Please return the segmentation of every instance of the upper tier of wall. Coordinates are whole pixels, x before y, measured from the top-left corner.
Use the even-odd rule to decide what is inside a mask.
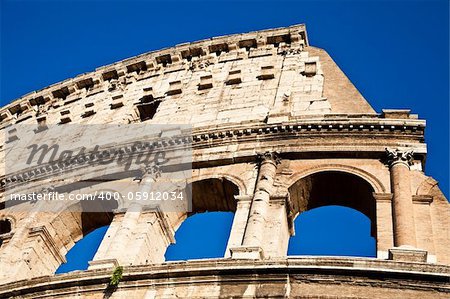
[[[379,117],[325,51],[309,46],[305,26],[297,25],[288,27],[213,38],[144,54],[109,65],[28,94],[14,101],[0,110],[0,130],[14,123],[35,124],[62,124],[70,122],[85,124],[98,123],[123,123],[145,121],[157,123],[180,123],[191,124],[195,127],[215,125],[232,122],[276,122],[327,114],[361,114],[371,117]]]

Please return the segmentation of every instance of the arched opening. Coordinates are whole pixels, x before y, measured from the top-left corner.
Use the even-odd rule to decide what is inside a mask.
[[[98,249],[103,238],[109,226],[107,225],[96,229],[93,231],[87,234],[72,247],[70,251],[66,254],[66,258],[67,262],[62,264],[58,268],[55,273],[57,274],[66,273],[77,270],[85,270],[89,267],[88,262],[92,260],[95,254]]]
[[[83,202],[70,207],[53,220],[52,225],[57,228],[60,223],[75,223],[78,225],[69,225],[70,231],[56,231],[60,238],[68,240],[67,236],[73,236],[72,240],[76,242],[66,253],[66,258],[67,262],[60,265],[56,271],[56,274],[65,273],[77,270],[86,270],[88,267],[88,262],[92,260],[99,247],[102,240],[114,216],[112,210],[117,207],[117,202],[113,201],[104,206],[99,202],[90,203],[86,204]],[[100,211],[100,207],[104,208],[103,212]],[[66,248],[71,246],[65,243]],[[93,209],[97,212],[92,212]]]
[[[185,219],[177,230],[175,236],[176,243],[169,246],[165,255],[166,260],[183,260],[205,258],[223,257],[225,252],[236,207],[235,195],[239,194],[239,189],[235,184],[226,179],[218,179],[214,178],[198,181],[191,184],[186,188],[192,188],[192,211],[186,214],[187,219]]]
[[[359,256],[376,257],[375,243],[375,239],[370,236],[370,219],[363,214],[353,209],[340,206],[325,206],[301,213],[295,220],[295,236],[291,237],[288,250],[288,255],[316,255]]]
[[[206,212],[190,216],[186,219],[177,231],[175,237],[176,243],[169,246],[165,254],[166,261],[184,260],[206,258],[216,258],[223,257],[225,252],[230,231],[234,215],[232,212]]]
[[[288,254],[344,255],[359,256],[375,256],[376,248],[376,207],[373,195],[374,189],[367,181],[356,175],[340,171],[325,171],[309,175],[297,181],[288,189],[296,219],[295,224],[296,236],[291,237]],[[365,230],[368,225],[370,234]]]

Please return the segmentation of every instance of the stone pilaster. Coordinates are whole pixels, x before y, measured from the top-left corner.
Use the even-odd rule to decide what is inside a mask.
[[[414,209],[415,222],[416,226],[416,244],[418,248],[424,249],[428,251],[428,262],[436,262],[435,251],[435,241],[433,227],[433,220],[431,214],[431,205],[433,201],[433,197],[429,195],[413,195],[412,197]]]
[[[89,269],[112,267],[116,265],[133,265],[164,262],[164,256],[166,249],[169,244],[174,242],[174,231],[167,222],[165,216],[159,209],[155,208],[149,209],[138,202],[133,202],[130,206],[117,212],[94,258],[90,263]],[[140,192],[146,192],[149,188],[149,184],[153,183],[159,175],[152,170],[142,176],[140,183],[135,188]]]
[[[273,185],[277,167],[279,160],[275,153],[266,153],[259,156],[260,158],[259,172],[253,198],[251,203],[249,215],[241,247],[233,248],[231,250],[233,258],[251,258],[256,259],[263,258],[264,255],[262,247],[264,235],[264,231],[266,226],[266,219],[268,211],[271,194],[273,190]]]
[[[35,277],[39,276],[52,275],[61,263],[66,262],[65,257],[61,255],[53,237],[49,232],[45,226],[27,228],[26,231],[15,233],[8,244],[8,250],[5,250],[0,257],[0,277],[3,282],[13,281]],[[15,236],[17,239],[13,240]],[[18,243],[19,241],[24,243]]]
[[[393,193],[374,193],[373,196],[376,202],[376,234],[377,254],[377,258],[381,258],[385,259],[388,258],[388,251],[394,246],[392,208],[392,203]]]
[[[53,274],[59,264],[58,263],[64,262],[64,257],[56,256],[56,259],[51,261],[52,266],[45,265],[43,259],[45,255],[40,256],[35,253],[43,251],[37,246],[46,246],[47,240],[49,244],[49,248],[54,249],[54,242],[46,229],[43,229],[43,234],[32,233],[36,221],[39,217],[41,203],[39,203],[29,212],[28,216],[19,223],[17,228],[7,241],[2,245],[2,249],[0,253],[0,279],[4,282],[26,279],[41,275],[49,275]],[[55,252],[51,251],[52,255]]]
[[[394,248],[389,250],[389,259],[405,261],[418,261],[427,262],[427,252],[423,250],[419,250],[415,249],[416,245],[416,233],[414,219],[414,211],[411,188],[410,175],[410,167],[413,163],[413,154],[412,150],[408,151],[404,151],[397,149],[386,149],[387,157],[387,162],[390,168],[391,189],[393,194],[392,202],[393,216],[394,240]]]
[[[234,215],[233,222],[230,233],[230,236],[227,244],[227,248],[225,254],[225,258],[231,257],[231,249],[241,245],[243,240],[244,235],[246,226],[251,204],[252,199],[252,195],[238,195],[234,197],[237,201],[236,211]]]
[[[388,163],[390,169],[391,187],[393,195],[392,203],[394,220],[394,245],[398,247],[406,245],[416,247],[415,227],[414,222],[414,215],[410,182],[410,165],[412,165],[413,154],[412,151],[404,151],[387,149]]]
[[[90,263],[89,269],[104,268],[114,267],[116,265],[141,265],[151,263],[160,263],[164,262],[164,255],[168,245],[174,242],[174,231],[167,221],[163,213],[159,209],[147,210],[143,209],[139,211],[131,211],[129,210],[124,213],[116,214],[115,219],[108,230],[102,243],[94,258]]]
[[[264,237],[262,247],[265,259],[266,258],[286,257],[287,253],[290,236],[293,231],[293,219],[289,215],[290,206],[289,201],[289,194],[287,192],[283,194],[273,194],[270,200],[267,213],[264,231]]]

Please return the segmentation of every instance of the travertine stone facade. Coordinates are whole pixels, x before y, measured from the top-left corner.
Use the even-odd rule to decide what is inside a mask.
[[[1,204],[0,297],[79,297],[110,298],[239,297],[366,298],[447,298],[450,293],[450,205],[434,180],[422,171],[427,153],[424,138],[425,122],[407,110],[385,110],[377,114],[325,51],[309,45],[304,24],[289,27],[214,38],[140,55],[28,94],[0,109],[0,163],[4,169],[7,146],[24,137],[13,127],[18,123],[37,128],[31,133],[40,139],[47,125],[137,123],[192,125],[193,169],[189,185],[192,189],[193,211],[188,213],[144,209],[119,205],[114,213],[85,214],[68,209],[57,213],[25,212]],[[341,205],[357,209],[371,220],[372,236],[376,238],[377,258],[325,258],[287,257],[288,239],[295,233],[293,222],[301,212],[327,205]],[[206,211],[234,211],[234,218],[224,259],[165,264],[164,255],[167,247],[175,241],[175,232],[189,215]],[[65,188],[70,180],[91,181],[99,177],[102,170],[70,169],[63,165],[59,168],[21,169],[14,174],[0,173],[0,200],[5,202],[5,189],[30,190],[41,186],[35,181],[41,177],[51,178],[51,188]],[[87,271],[58,275],[53,274],[74,244],[90,231],[104,225],[110,226]],[[133,177],[124,175],[120,180],[85,186],[84,192],[113,189],[119,185],[121,192],[141,190],[143,185]],[[112,291],[106,286],[116,265],[125,266],[123,281]]]

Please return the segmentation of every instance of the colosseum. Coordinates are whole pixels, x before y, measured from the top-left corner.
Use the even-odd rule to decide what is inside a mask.
[[[310,45],[304,24],[287,27],[212,38],[147,53],[106,66],[25,95],[0,109],[0,159],[2,166],[0,174],[0,298],[397,298],[450,298],[450,205],[435,180],[424,173],[427,151],[424,135],[426,122],[408,110],[388,109],[376,112],[324,50]],[[328,205],[346,206],[362,213],[371,220],[371,234],[376,241],[376,257],[287,256],[289,239],[295,232],[294,221],[301,212]],[[168,246],[175,242],[175,233],[188,216],[207,211],[233,211],[234,216],[225,254],[222,258],[166,262],[164,255]],[[89,232],[106,225],[110,226],[87,270],[55,275],[56,269],[65,262],[68,251]],[[164,153],[164,162],[132,163],[127,165],[102,163],[102,154],[92,149],[97,144],[105,145],[124,159],[150,153]],[[17,201],[17,195],[46,195],[95,194],[95,199],[106,190],[119,196],[107,204],[94,200],[86,206],[82,200],[52,202],[32,197]],[[181,204],[153,201],[149,204],[127,199],[125,195],[159,189],[182,194],[188,199]],[[30,155],[30,150],[36,152],[45,145],[47,150],[67,146],[59,158]],[[74,160],[68,153],[85,147]]]

